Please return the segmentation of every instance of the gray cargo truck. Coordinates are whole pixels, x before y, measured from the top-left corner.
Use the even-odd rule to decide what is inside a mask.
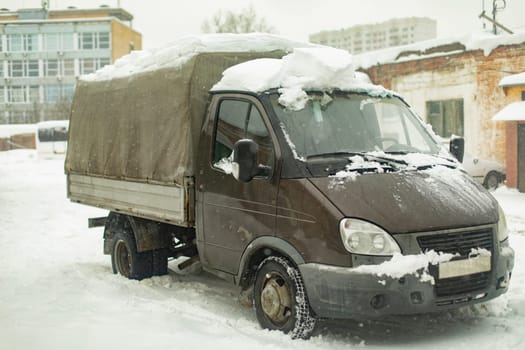
[[[211,89],[228,67],[257,58],[281,58],[286,51],[245,51],[233,52],[197,52],[179,65],[151,69],[125,76],[79,80],[73,101],[65,166],[69,198],[73,201],[110,210],[108,216],[97,222],[104,225],[104,253],[110,255],[114,272],[135,280],[168,273],[168,258],[189,257],[180,269],[198,260],[205,270],[238,285],[253,303],[257,318],[263,328],[282,330],[295,338],[308,338],[319,318],[354,318],[435,312],[489,300],[507,291],[515,252],[509,247],[504,216],[494,198],[460,169],[459,163],[438,145],[429,131],[401,98],[391,93],[373,94],[362,88],[307,90],[304,108],[286,108],[280,98],[282,91],[276,86],[260,92],[237,89]],[[428,264],[394,274],[400,260],[412,257],[428,257]],[[461,140],[452,142],[452,153],[461,158]]]

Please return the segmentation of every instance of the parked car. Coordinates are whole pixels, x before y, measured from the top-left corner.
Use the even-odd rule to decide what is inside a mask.
[[[471,176],[478,182],[488,189],[496,189],[505,179],[505,167],[501,163],[494,161],[478,158],[467,153],[466,152],[462,163],[464,168],[468,173]]]

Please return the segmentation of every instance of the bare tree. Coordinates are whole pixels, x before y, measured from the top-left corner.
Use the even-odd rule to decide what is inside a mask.
[[[275,31],[273,27],[267,23],[265,19],[258,17],[252,5],[247,8],[242,10],[238,13],[230,11],[225,12],[219,11],[209,20],[205,20],[201,26],[202,33],[244,33],[259,32],[274,33]]]

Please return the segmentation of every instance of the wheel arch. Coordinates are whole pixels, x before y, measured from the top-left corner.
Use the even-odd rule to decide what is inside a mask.
[[[104,237],[104,254],[110,254],[112,245],[113,238],[116,233],[124,230],[131,229],[136,243],[137,252],[141,252],[165,248],[169,247],[169,240],[167,235],[163,234],[161,223],[120,213],[110,212],[104,230],[103,239]]]
[[[280,256],[288,259],[293,265],[297,266],[305,263],[304,259],[297,249],[288,242],[280,238],[269,236],[263,236],[255,239],[248,245],[240,259],[239,270],[234,282],[244,288],[248,288],[251,284],[260,263],[266,258],[270,256]]]

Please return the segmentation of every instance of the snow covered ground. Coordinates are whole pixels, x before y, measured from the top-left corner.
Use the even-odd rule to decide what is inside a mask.
[[[525,194],[503,188],[494,193],[507,214],[511,244],[516,251],[516,263],[509,293],[488,303],[443,314],[412,317],[394,317],[377,321],[323,321],[315,336],[308,341],[293,341],[283,334],[261,330],[251,309],[242,307],[237,300],[237,288],[205,273],[186,275],[171,274],[141,281],[130,281],[112,274],[109,256],[102,255],[102,228],[87,229],[87,217],[106,215],[105,211],[71,203],[66,198],[62,158],[42,159],[32,151],[0,151],[0,349],[152,349],[156,348],[181,349],[343,349],[356,348],[377,349],[525,349],[525,257]]]

